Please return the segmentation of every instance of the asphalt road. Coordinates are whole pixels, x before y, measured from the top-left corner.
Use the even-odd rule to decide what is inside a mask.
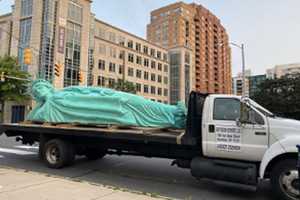
[[[172,199],[201,200],[265,200],[272,199],[270,189],[269,183],[264,183],[259,186],[256,191],[252,189],[217,183],[205,180],[198,181],[191,176],[189,170],[169,166],[172,161],[167,159],[147,158],[128,156],[107,156],[101,160],[97,161],[88,161],[83,157],[78,157],[74,165],[70,167],[58,170],[49,169],[39,160],[37,155],[38,147],[28,147],[16,142],[14,138],[8,138],[5,136],[0,136],[0,167],[2,166],[31,171],[62,177],[79,181],[88,181],[88,182],[116,187],[163,196]]]

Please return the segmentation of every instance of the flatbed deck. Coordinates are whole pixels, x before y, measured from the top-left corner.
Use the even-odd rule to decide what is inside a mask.
[[[97,138],[110,139],[122,139],[134,141],[139,141],[145,143],[152,142],[168,144],[174,144],[181,145],[181,139],[185,132],[184,130],[163,129],[151,128],[129,127],[107,126],[89,126],[66,124],[60,124],[56,125],[48,124],[29,124],[25,123],[23,124],[0,124],[0,134],[4,133],[9,136],[14,136],[30,134],[51,134],[71,136],[81,136]]]

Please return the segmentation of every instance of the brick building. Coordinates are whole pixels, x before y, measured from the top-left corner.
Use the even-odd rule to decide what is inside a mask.
[[[180,73],[186,70],[179,70],[181,84],[186,83],[187,77],[190,84],[189,90],[194,89],[201,92],[216,93],[224,93],[228,94],[232,93],[231,74],[231,53],[228,36],[225,29],[222,25],[219,19],[208,10],[202,6],[194,3],[190,4],[180,2],[157,9],[151,12],[151,21],[147,28],[147,39],[152,42],[171,50],[175,48],[182,48],[182,51],[190,50],[192,54],[190,57],[192,60],[189,71],[189,77],[184,73]],[[186,88],[182,85],[178,96],[189,93],[181,89]],[[174,81],[173,77],[171,76],[170,83],[172,87]],[[183,63],[180,68],[187,68]],[[172,72],[172,66],[170,66],[171,74],[176,72]],[[171,90],[171,96],[173,91]]]

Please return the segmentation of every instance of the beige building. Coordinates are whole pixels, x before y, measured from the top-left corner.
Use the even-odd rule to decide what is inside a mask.
[[[152,44],[145,40],[97,19],[96,18],[95,27],[95,48],[94,53],[95,65],[92,73],[94,77],[93,81],[93,85],[108,87],[112,87],[117,81],[125,80],[134,83],[136,86],[137,94],[152,100],[160,102],[169,103],[169,68],[167,50],[153,44]]]
[[[191,84],[190,89],[205,93],[231,93],[231,56],[228,36],[225,29],[218,18],[208,10],[202,6],[194,3],[190,4],[187,4],[183,2],[178,2],[155,10],[151,12],[151,21],[147,28],[147,39],[152,42],[161,45],[169,50],[180,47],[184,47],[191,50],[191,63],[189,71],[190,75],[186,76],[182,72],[180,79],[184,82],[190,82]],[[171,92],[171,97],[180,96],[187,92],[182,87],[178,89],[179,94]],[[171,75],[170,80],[171,88],[173,84],[173,76]],[[171,74],[175,74],[176,72],[172,72],[172,69],[177,70],[171,67]],[[179,69],[187,68],[182,62],[183,66]],[[174,59],[181,59],[173,56]],[[175,77],[175,82],[179,78]],[[173,62],[171,58],[170,60],[171,64]]]
[[[12,13],[0,16],[0,56],[7,54],[17,57],[22,69],[29,72],[33,78],[43,78],[50,81],[57,88],[75,85],[91,85],[105,87],[109,87],[119,80],[125,80],[136,84],[138,94],[159,102],[169,103],[169,70],[167,50],[162,48],[132,34],[112,26],[95,18],[91,11],[91,0],[16,0],[14,6],[12,6]],[[5,122],[16,122],[24,120],[24,116],[32,107],[32,102],[25,102],[22,104],[14,102],[7,102],[5,110]],[[33,55],[33,59],[30,65],[23,64],[23,54],[24,48],[30,48]],[[58,77],[54,75],[54,64],[61,64],[62,68],[62,74]],[[79,72],[83,75],[84,79],[82,83],[79,80]]]
[[[286,75],[291,75],[300,74],[300,63],[295,63],[291,64],[277,65],[273,68],[269,69],[267,69],[267,78],[270,79],[279,78]]]
[[[11,38],[9,34],[11,33],[12,24],[11,21],[12,16],[9,12],[9,14],[7,14],[0,16],[0,51],[0,55],[3,55],[10,54],[10,48]]]
[[[234,95],[237,95],[242,96],[243,94],[243,74],[241,73],[240,72],[237,76],[232,78],[232,90]],[[245,96],[248,97],[250,96],[250,84],[251,72],[250,70],[246,70],[245,73]]]

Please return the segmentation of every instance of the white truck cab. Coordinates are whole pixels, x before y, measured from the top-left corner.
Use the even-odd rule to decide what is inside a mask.
[[[299,193],[298,189],[299,185],[298,172],[296,169],[297,153],[296,145],[300,143],[300,121],[276,117],[275,115],[252,100],[247,98],[243,98],[239,96],[225,95],[209,95],[206,99],[203,107],[202,130],[202,150],[205,157],[221,159],[237,160],[241,161],[258,163],[258,178],[262,179],[271,178],[271,181],[276,190],[283,190],[280,194],[283,199],[299,199]]]

